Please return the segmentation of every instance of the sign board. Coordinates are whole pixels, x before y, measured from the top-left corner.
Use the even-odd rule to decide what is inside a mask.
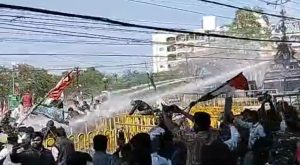
[[[13,110],[18,107],[18,106],[20,102],[20,97],[17,95],[9,95],[8,103],[9,105],[9,109],[12,110]]]

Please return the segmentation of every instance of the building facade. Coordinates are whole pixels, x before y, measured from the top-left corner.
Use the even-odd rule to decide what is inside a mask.
[[[152,35],[153,47],[152,46],[153,52],[153,71],[154,73],[166,71],[169,71],[175,68],[179,65],[188,63],[188,58],[193,55],[196,51],[198,53],[202,51],[204,52],[207,51],[207,48],[201,47],[207,45],[215,39],[211,38],[193,34],[185,34],[163,33],[157,33]],[[216,16],[204,16],[202,22],[203,28],[194,31],[199,32],[216,31]]]

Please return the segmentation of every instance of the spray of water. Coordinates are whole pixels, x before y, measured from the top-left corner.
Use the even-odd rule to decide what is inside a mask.
[[[184,81],[192,78],[187,78],[179,79],[171,81],[166,81],[157,85],[158,88],[156,92],[149,92],[149,89],[146,85],[144,88],[125,94],[120,94],[123,92],[116,92],[110,95],[108,100],[102,104],[100,109],[95,111],[91,112],[82,118],[71,121],[69,127],[58,123],[56,123],[56,126],[61,126],[67,128],[72,129],[73,133],[83,129],[89,125],[94,125],[102,118],[111,117],[121,113],[127,111],[131,108],[129,103],[133,99],[140,99],[145,101],[149,103],[154,103],[158,100],[162,100],[163,97],[176,94],[194,92],[199,90],[206,86],[220,82],[223,82],[231,78],[241,72],[250,80],[255,80],[260,83],[266,70],[269,65],[269,62],[262,62],[256,64],[247,66],[243,68],[240,65],[234,66],[229,70],[224,70],[218,75],[204,79],[200,80],[194,80],[186,84],[182,83]],[[30,118],[25,121],[25,125],[29,125],[32,126],[38,130],[45,126],[46,123],[49,119],[45,117],[37,116],[39,117]],[[163,90],[165,85],[166,86],[170,87],[170,90]]]
[[[166,96],[180,93],[189,92],[194,92],[204,87],[205,86],[213,84],[217,82],[223,82],[231,78],[241,72],[243,72],[246,77],[252,79],[263,77],[264,72],[269,65],[269,62],[263,62],[247,66],[243,68],[239,66],[235,69],[232,68],[231,71],[225,71],[216,76],[201,80],[196,80],[187,84],[179,85],[175,85],[172,89],[167,91],[163,91],[158,88],[158,91],[154,93],[150,93],[148,87],[128,94],[119,94],[110,96],[109,100],[104,103],[99,110],[93,112],[80,119],[71,122],[71,127],[77,127],[83,123],[88,121],[89,122],[94,122],[100,118],[105,117],[110,117],[115,115],[129,110],[130,106],[129,104],[132,99],[141,99],[149,103],[153,103],[156,101],[161,99]],[[159,86],[164,86],[177,83],[183,81],[183,79],[179,79],[172,82],[168,82]],[[140,96],[137,97],[135,96],[140,93],[144,94],[142,97]]]

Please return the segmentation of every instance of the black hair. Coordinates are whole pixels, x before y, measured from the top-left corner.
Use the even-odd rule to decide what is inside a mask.
[[[205,112],[196,112],[194,115],[194,119],[197,130],[195,131],[208,131],[210,127],[211,121],[210,116],[211,115]]]
[[[258,122],[259,121],[259,117],[258,112],[254,111],[251,111],[250,116],[251,114],[251,118],[253,122]]]
[[[60,128],[57,128],[56,132],[58,137],[67,137],[65,130],[63,127],[58,127]]]
[[[146,133],[139,133],[137,134],[131,138],[130,143],[136,148],[151,148],[151,142],[150,135]]]
[[[133,160],[133,164],[142,165],[151,165],[151,142],[150,135],[146,133],[138,133],[130,140],[130,144],[133,146],[132,155]]]
[[[106,136],[102,135],[97,135],[93,138],[93,142],[95,151],[104,151],[104,153],[107,149],[108,138]]]
[[[49,120],[46,125],[49,127],[53,127],[54,125],[54,121],[53,120]]]
[[[32,135],[32,139],[37,138],[35,137],[39,137],[43,140],[44,137],[42,133],[40,132],[34,132]]]

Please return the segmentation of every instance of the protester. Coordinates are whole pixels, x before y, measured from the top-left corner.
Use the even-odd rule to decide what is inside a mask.
[[[1,144],[2,142],[3,144],[2,148],[3,147],[0,152],[0,165],[12,165],[13,163],[11,162],[10,153],[12,152],[13,146],[17,145],[17,141],[18,137],[7,136],[6,134],[2,134],[1,137]],[[6,139],[5,143],[4,141],[2,141],[3,140]],[[7,137],[2,137],[5,136]]]
[[[24,149],[28,149],[31,145],[31,141],[33,137],[34,132],[34,128],[32,127],[26,127],[23,133],[23,135],[22,133],[20,137],[19,135],[18,142],[20,144],[22,144]]]
[[[141,100],[132,100],[130,104],[131,104],[132,108],[129,113],[129,115],[131,115],[135,113],[137,109],[141,114],[146,115],[153,115],[154,113],[152,107],[143,101]]]
[[[222,139],[222,140],[228,147],[231,151],[236,151],[237,147],[238,147],[238,143],[240,140],[240,135],[237,129],[233,123],[234,118],[232,113],[231,115],[227,117],[223,123],[225,125],[227,125],[230,131],[230,135],[228,139]]]
[[[57,160],[57,165],[66,165],[67,163],[68,156],[74,153],[75,152],[74,145],[72,141],[68,139],[65,131],[64,128],[60,127],[61,128],[57,128],[57,138],[56,143],[55,145],[58,152],[57,156],[56,153],[54,156],[56,161]]]
[[[57,136],[57,131],[55,125],[54,127],[54,122],[53,120],[49,120],[46,125],[46,127],[41,130],[42,134],[43,132],[44,138],[52,137],[50,138],[56,138]]]
[[[261,154],[262,154],[261,150],[262,150],[264,146],[263,142],[264,144],[263,138],[267,137],[266,136],[266,134],[264,128],[260,122],[259,119],[258,113],[255,111],[251,111],[250,115],[251,117],[251,122],[245,122],[238,118],[235,119],[235,123],[245,128],[248,128],[250,132],[248,142],[248,149],[250,150],[245,157],[244,162],[248,164],[258,163],[258,162],[263,164],[264,162],[261,161],[267,161],[265,160],[261,160],[263,159]]]
[[[82,105],[81,109],[83,112],[90,111],[90,105],[87,104],[87,101],[83,101],[83,105]]]
[[[281,112],[286,113],[283,117],[283,119],[288,118],[289,118],[287,123],[286,125],[287,129],[280,131],[274,132],[274,142],[270,149],[269,165],[270,164],[275,164],[273,165],[282,164],[299,165],[300,151],[299,147],[300,137],[300,131],[299,129],[295,129],[295,124],[293,120],[296,120],[291,115],[294,113],[293,110],[294,107],[290,106],[285,102],[280,102],[278,103],[277,104],[277,109]],[[285,109],[290,109],[288,110]]]
[[[77,111],[75,111],[71,106],[68,110],[68,117],[67,118],[73,119],[79,116],[81,114]]]
[[[121,153],[121,157],[119,157],[119,164],[122,165],[131,165],[131,163],[133,159],[132,151],[131,149],[131,145],[127,143],[128,144],[126,144],[122,147],[120,151]]]
[[[93,165],[93,160],[91,156],[87,153],[83,152],[75,151],[76,152],[72,154],[68,157],[67,162],[66,164],[69,165]]]
[[[150,135],[146,133],[139,133],[134,136],[133,136],[129,142],[131,146],[132,150],[132,161],[131,163],[135,165],[150,165],[152,164],[151,153],[151,142]]]
[[[102,135],[96,135],[93,139],[94,148],[95,152],[93,156],[93,164],[96,165],[113,165],[116,161],[113,157],[113,156],[107,153],[107,146],[108,140],[106,136]]]
[[[23,94],[21,101],[22,99],[23,107],[23,113],[25,113],[25,114],[29,112],[29,111],[33,105],[33,100],[32,95],[29,90],[27,91]]]
[[[299,129],[297,125],[298,121],[298,115],[294,107],[293,106],[289,106],[287,102],[282,102],[282,101],[277,103],[277,107],[278,111],[282,113],[282,117],[286,124],[290,130],[295,131]]]
[[[43,140],[43,136],[41,132],[35,132],[33,135],[30,148],[24,150],[22,145],[15,145],[12,150],[12,152],[10,155],[11,161],[14,163],[19,163],[22,165],[55,165],[55,163],[54,159],[50,150],[44,148],[44,147],[42,144]],[[17,151],[20,150],[23,149],[23,151]]]
[[[187,160],[186,164],[189,165],[195,165],[202,164],[203,159],[202,158],[205,154],[206,153],[202,153],[202,147],[205,145],[210,146],[208,145],[214,144],[213,142],[217,139],[218,135],[217,131],[213,130],[210,125],[211,123],[209,114],[204,112],[196,112],[193,116],[181,110],[177,107],[177,108],[174,106],[170,106],[170,110],[164,110],[163,115],[164,113],[164,119],[165,123],[169,130],[171,130],[174,135],[175,135],[177,139],[183,141],[187,146]],[[176,124],[172,122],[171,118],[166,115],[165,111],[171,111],[175,113],[179,113],[183,115],[194,122],[194,132],[187,132],[184,130],[180,130],[180,129]],[[224,160],[222,157],[223,164],[228,164],[232,162],[231,157],[226,157],[231,160]],[[210,158],[215,159],[221,159],[219,155],[212,154]],[[224,143],[217,143],[220,145],[227,147]]]
[[[94,105],[93,106],[93,110],[96,110],[100,109],[100,103],[101,105],[100,100],[96,99]]]

